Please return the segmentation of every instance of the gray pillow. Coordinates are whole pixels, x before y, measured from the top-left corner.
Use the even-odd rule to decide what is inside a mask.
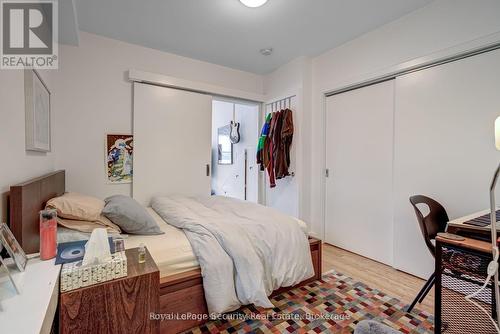
[[[165,234],[160,229],[154,219],[146,210],[143,206],[129,196],[119,195],[115,195],[105,199],[105,206],[102,212],[103,215],[121,228],[123,232],[131,234],[148,235],[154,235]]]

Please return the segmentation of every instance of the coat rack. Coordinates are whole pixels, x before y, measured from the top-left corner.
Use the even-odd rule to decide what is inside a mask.
[[[291,95],[282,99],[271,102],[266,104],[266,108],[267,106],[271,106],[271,112],[280,110],[284,107],[285,108],[291,108],[291,99],[297,96],[295,95]]]
[[[267,103],[266,102],[266,107],[271,105],[271,112],[278,111],[283,109],[282,107],[291,109],[291,106],[292,98],[296,97],[296,95],[291,95],[284,98]],[[290,175],[292,178],[295,177],[295,172],[290,172]]]

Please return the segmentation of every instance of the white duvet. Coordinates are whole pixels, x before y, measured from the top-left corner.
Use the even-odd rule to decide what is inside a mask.
[[[307,237],[295,219],[268,207],[235,199],[217,196],[196,198],[180,196],[155,197],[151,203],[154,210],[168,223],[184,230],[198,259],[202,272],[205,295],[209,312],[218,314],[234,310],[243,305],[252,304],[267,308],[273,307],[268,297],[276,288],[291,286],[313,276],[314,272]]]

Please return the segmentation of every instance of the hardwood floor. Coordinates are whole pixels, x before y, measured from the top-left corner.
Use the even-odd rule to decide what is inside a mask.
[[[389,266],[350,252],[327,244],[323,244],[323,273],[333,269],[356,280],[364,283],[402,301],[407,304],[411,303],[425,282],[424,280],[397,270]],[[434,314],[434,289],[432,289],[424,300],[422,304],[417,304],[415,308]]]

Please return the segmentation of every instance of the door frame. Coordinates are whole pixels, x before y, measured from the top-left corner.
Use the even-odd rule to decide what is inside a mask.
[[[213,101],[215,97],[217,100],[238,101],[243,104],[246,103],[256,104],[259,108],[259,121],[258,128],[261,129],[263,124],[263,120],[265,116],[265,103],[268,99],[265,94],[251,93],[240,90],[228,88],[221,86],[194,81],[182,79],[170,76],[132,69],[128,70],[128,79],[132,84],[132,100],[133,98],[133,82],[147,84],[163,87],[182,90],[211,95]],[[258,191],[258,203],[265,205],[265,175],[259,172]],[[133,113],[133,104],[132,102],[132,115]]]
[[[258,106],[257,114],[258,112],[257,129],[258,127],[257,140],[260,136],[260,128],[261,130],[263,125],[263,121],[265,118],[265,108],[263,103],[261,102],[254,101],[224,96],[212,95],[212,101],[218,101],[231,103],[243,105]],[[266,205],[265,198],[265,180],[265,175],[257,171],[258,175],[257,188],[257,203],[259,204]],[[213,173],[213,169],[211,172],[211,178]],[[257,145],[257,142],[254,144]]]

